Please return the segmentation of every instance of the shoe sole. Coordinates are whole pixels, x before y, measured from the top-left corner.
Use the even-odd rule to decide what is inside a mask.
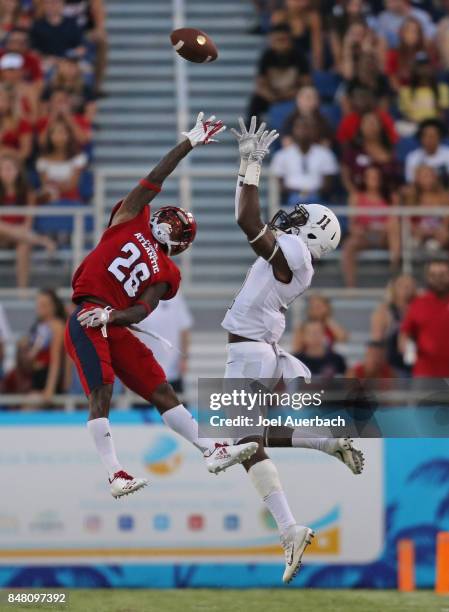
[[[314,537],[315,533],[312,529],[308,529],[303,545],[302,545],[300,554],[298,559],[295,565],[292,573],[290,577],[283,580],[284,584],[288,584],[295,578],[299,571],[301,567],[302,562],[302,558],[304,554],[307,547],[311,544]]]
[[[210,473],[217,474],[226,471],[227,468],[231,467],[236,464],[240,464],[254,455],[258,448],[258,444],[254,443],[255,447],[248,448],[242,451],[226,464],[221,466],[216,466],[209,470]]]
[[[146,487],[149,484],[146,480],[145,482],[140,484],[136,486],[132,489],[128,491],[120,493],[115,494],[111,493],[112,497],[117,500],[121,498],[132,494]]]
[[[347,438],[343,442],[339,451],[336,452],[339,454],[343,463],[350,469],[353,474],[359,475],[363,472],[365,459],[362,451],[358,450],[354,448],[351,439]],[[344,460],[344,452],[348,452],[351,453],[351,457],[352,463],[348,463],[348,462]]]

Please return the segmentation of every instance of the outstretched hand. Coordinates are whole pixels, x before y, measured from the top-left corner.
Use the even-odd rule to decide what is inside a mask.
[[[195,125],[189,132],[182,132],[182,135],[187,137],[190,142],[192,147],[194,147],[200,144],[208,144],[212,142],[218,142],[214,137],[225,130],[226,128],[222,121],[216,119],[215,115],[210,116],[205,122],[204,119],[204,113],[200,112],[197,117]]]
[[[242,116],[238,119],[241,132],[240,134],[235,128],[231,128],[231,132],[236,138],[238,142],[240,157],[244,160],[248,160],[250,154],[256,150],[256,146],[259,139],[265,130],[266,124],[264,121],[256,131],[257,123],[257,116],[252,116],[248,131]]]
[[[256,143],[254,151],[250,152],[249,161],[256,161],[261,163],[265,156],[269,151],[270,147],[275,140],[279,137],[279,133],[275,130],[270,131],[266,130],[259,137]]]

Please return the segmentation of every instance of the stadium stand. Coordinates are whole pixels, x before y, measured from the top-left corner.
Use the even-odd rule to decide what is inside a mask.
[[[0,248],[0,298],[14,334],[6,349],[5,368],[14,363],[14,343],[34,321],[34,289],[51,285],[67,301],[73,266],[91,246],[114,203],[162,156],[198,109],[216,113],[229,126],[246,113],[256,77],[258,60],[266,46],[266,33],[273,24],[288,23],[298,49],[310,61],[310,24],[319,21],[323,32],[323,56],[319,67],[316,56],[311,64],[309,83],[315,87],[321,100],[320,114],[342,141],[342,120],[353,135],[362,116],[375,113],[395,143],[388,151],[402,168],[408,155],[417,148],[416,125],[411,125],[410,114],[401,117],[396,80],[388,85],[364,81],[358,71],[356,55],[374,55],[381,69],[387,51],[380,35],[385,20],[380,2],[322,2],[321,13],[315,13],[308,1],[286,1],[287,10],[263,13],[255,30],[264,34],[249,33],[254,15],[253,3],[231,0],[174,2],[137,0],[126,2],[108,0],[106,25],[109,44],[109,61],[100,99],[92,92],[84,99],[97,107],[83,113],[65,109],[66,103],[43,65],[46,85],[34,117],[32,84],[23,81],[20,92],[26,103],[25,84],[29,84],[29,120],[35,124],[35,153],[26,156],[29,181],[39,201],[71,206],[69,217],[36,218],[34,227],[54,239],[58,247],[54,253],[33,249],[30,258],[30,290],[18,289],[13,265],[15,250]],[[233,210],[236,161],[235,145],[226,132],[219,146],[198,150],[167,183],[157,202],[179,204],[194,211],[200,229],[194,248],[183,256],[184,292],[195,317],[187,389],[192,394],[197,376],[219,376],[223,371],[225,335],[218,330],[222,315],[253,257],[234,221]],[[392,276],[388,251],[378,246],[360,252],[357,287],[344,289],[341,271],[341,251],[319,266],[313,286],[331,299],[336,319],[350,330],[349,340],[337,348],[351,365],[362,357],[369,335],[370,315],[384,295],[385,286]],[[167,37],[170,31],[185,24],[205,30],[216,42],[220,55],[218,62],[201,66],[185,63],[173,53]],[[44,147],[49,116],[62,114],[75,132],[74,141],[58,148],[50,142]],[[425,40],[426,56],[413,56],[413,61],[434,71],[431,76],[444,84],[447,77],[443,60],[439,65],[436,37]],[[432,243],[432,231],[424,228],[402,262],[402,270],[419,273],[426,242]],[[94,89],[95,52],[87,37],[83,56],[76,61],[86,88]],[[269,123],[280,130],[295,109],[295,97],[272,106],[265,116]],[[447,106],[442,88],[441,100],[430,97],[426,78],[415,85],[432,108],[429,118],[446,121]],[[49,162],[61,163],[66,162],[64,181],[77,181],[77,189],[60,189],[56,199],[52,191],[56,181],[48,174]],[[264,201],[269,214],[280,202],[280,189],[276,179],[264,180]],[[385,71],[387,77],[411,59],[401,45]],[[351,198],[337,179],[330,204],[345,207]],[[402,190],[402,179],[388,205],[407,201],[418,207],[423,203]],[[0,61],[8,74],[23,69],[18,58],[4,53]],[[378,150],[358,140],[356,155],[375,159]],[[426,21],[426,37],[443,13],[436,2],[432,14]],[[22,120],[14,146],[20,150],[30,129]],[[346,149],[334,136],[326,146],[332,146],[341,165]],[[414,19],[405,0],[395,23]],[[302,303],[292,310],[290,329],[302,318]],[[20,23],[30,26],[37,16],[28,10]],[[76,59],[71,52],[63,60],[69,73]],[[1,205],[18,203],[11,192]],[[439,208],[447,203],[443,176],[444,191]],[[404,224],[401,236],[407,237],[410,227]],[[380,105],[376,96],[389,100],[387,105]],[[73,205],[79,212],[71,220]],[[92,167],[95,173],[95,188],[92,183]],[[422,54],[424,46],[415,49]]]

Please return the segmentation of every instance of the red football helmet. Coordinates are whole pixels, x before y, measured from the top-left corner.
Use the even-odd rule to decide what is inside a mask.
[[[182,252],[188,248],[195,238],[197,226],[193,214],[175,206],[167,206],[159,209],[152,215],[150,224],[154,238],[160,243],[166,246],[169,255],[176,255]]]

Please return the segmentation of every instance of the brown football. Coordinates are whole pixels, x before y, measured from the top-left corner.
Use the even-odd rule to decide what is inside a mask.
[[[205,33],[197,29],[191,28],[180,28],[173,31],[170,36],[170,39],[174,49],[179,55],[190,62],[201,63],[211,62],[217,59],[218,53],[216,46],[210,37]]]

